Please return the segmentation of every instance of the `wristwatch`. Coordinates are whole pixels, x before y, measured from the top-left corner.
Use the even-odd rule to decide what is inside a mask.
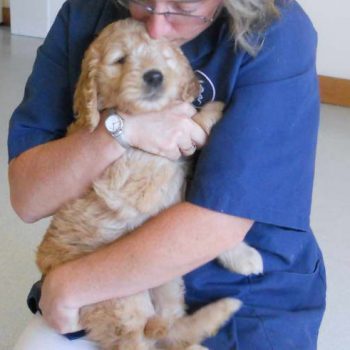
[[[124,133],[123,134],[124,129],[124,125],[125,123],[124,118],[120,115],[113,109],[111,109],[108,116],[105,121],[105,128],[121,146],[126,149],[130,147],[129,143],[125,140]]]

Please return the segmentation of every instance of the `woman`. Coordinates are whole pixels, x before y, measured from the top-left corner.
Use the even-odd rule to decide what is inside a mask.
[[[64,5],[38,54],[23,100],[11,119],[9,138],[11,204],[22,219],[30,223],[51,214],[67,201],[79,197],[107,166],[120,157],[125,149],[106,132],[103,122],[91,136],[85,131],[63,138],[66,127],[72,120],[72,98],[84,51],[97,33],[110,22],[130,16],[145,23],[148,33],[155,38],[164,37],[180,45],[200,78],[203,90],[196,103],[198,107],[214,99],[226,102],[224,118],[214,129],[208,142],[199,155],[193,180],[185,202],[168,209],[120,241],[100,251],[57,268],[45,278],[40,304],[45,322],[39,315],[29,324],[16,346],[16,350],[45,348],[60,349],[94,349],[94,345],[83,339],[71,341],[59,335],[79,330],[78,311],[81,306],[116,297],[121,297],[162,284],[176,276],[184,275],[187,289],[186,300],[191,311],[223,296],[233,296],[243,300],[243,307],[216,336],[208,339],[204,345],[213,350],[257,349],[316,349],[318,331],[325,306],[325,276],[322,256],[309,225],[309,221],[319,110],[318,82],[315,67],[316,34],[309,20],[295,1],[249,0],[156,0],[151,2],[140,0],[69,0]],[[185,103],[168,109],[169,118],[162,118],[163,112],[133,117],[134,123],[127,119],[123,138],[132,146],[173,159],[195,152],[193,145],[203,146],[206,137],[190,119],[195,109]],[[264,274],[260,276],[243,276],[229,272],[216,263],[215,257],[244,239],[260,251],[264,262]]]

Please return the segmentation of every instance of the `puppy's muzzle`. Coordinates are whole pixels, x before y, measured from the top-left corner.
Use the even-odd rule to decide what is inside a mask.
[[[143,79],[146,84],[149,88],[155,89],[159,88],[162,84],[163,80],[163,75],[160,71],[156,70],[149,70],[151,71],[147,71],[143,76]]]

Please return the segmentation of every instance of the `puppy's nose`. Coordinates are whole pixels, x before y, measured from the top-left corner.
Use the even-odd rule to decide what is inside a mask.
[[[156,70],[150,70],[143,75],[143,79],[147,85],[151,87],[156,88],[160,86],[163,80],[163,75],[160,71]]]

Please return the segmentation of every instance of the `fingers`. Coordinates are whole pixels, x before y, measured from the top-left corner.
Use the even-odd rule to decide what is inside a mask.
[[[193,122],[192,123],[190,133],[191,139],[193,144],[197,146],[197,148],[199,148],[203,147],[207,140],[208,135],[206,133],[197,123]]]
[[[175,114],[185,117],[190,118],[192,118],[197,112],[194,106],[188,103],[180,102],[168,107],[168,110]]]
[[[59,287],[60,283],[56,275],[57,270],[53,270],[46,275],[41,291],[41,295],[39,304],[43,317],[49,326],[62,334],[75,332],[83,329],[79,323],[79,308],[68,307],[64,301],[63,294]]]
[[[205,144],[207,137],[205,131],[191,118],[196,114],[196,110],[191,104],[185,103],[178,103],[160,111],[134,115],[126,120],[124,134],[130,145],[141,150],[173,160],[179,159],[182,156],[190,156],[199,148]]]
[[[206,143],[207,139],[207,135],[205,131],[196,123],[190,119],[186,119],[188,120],[184,120],[185,124],[182,133],[180,133],[178,138],[175,143],[178,145],[179,153],[183,156],[190,156],[194,154],[196,150],[202,147]]]
[[[181,148],[182,152],[189,153],[193,154],[196,149],[193,149],[193,144],[197,148],[203,147],[207,140],[207,134],[202,127],[193,121],[190,121],[188,126],[188,134],[191,138],[191,142],[187,142],[187,144],[183,144]],[[181,103],[177,105],[176,104],[177,112],[183,116],[190,118],[194,117],[198,113],[194,106],[188,103]]]
[[[185,148],[181,148],[180,151],[183,157],[184,156],[190,156],[194,154],[197,149],[197,146],[196,145],[192,143],[190,147]]]
[[[181,158],[182,154],[180,150],[180,148],[174,148],[174,149],[167,151],[162,151],[157,154],[168,159],[175,161]]]

